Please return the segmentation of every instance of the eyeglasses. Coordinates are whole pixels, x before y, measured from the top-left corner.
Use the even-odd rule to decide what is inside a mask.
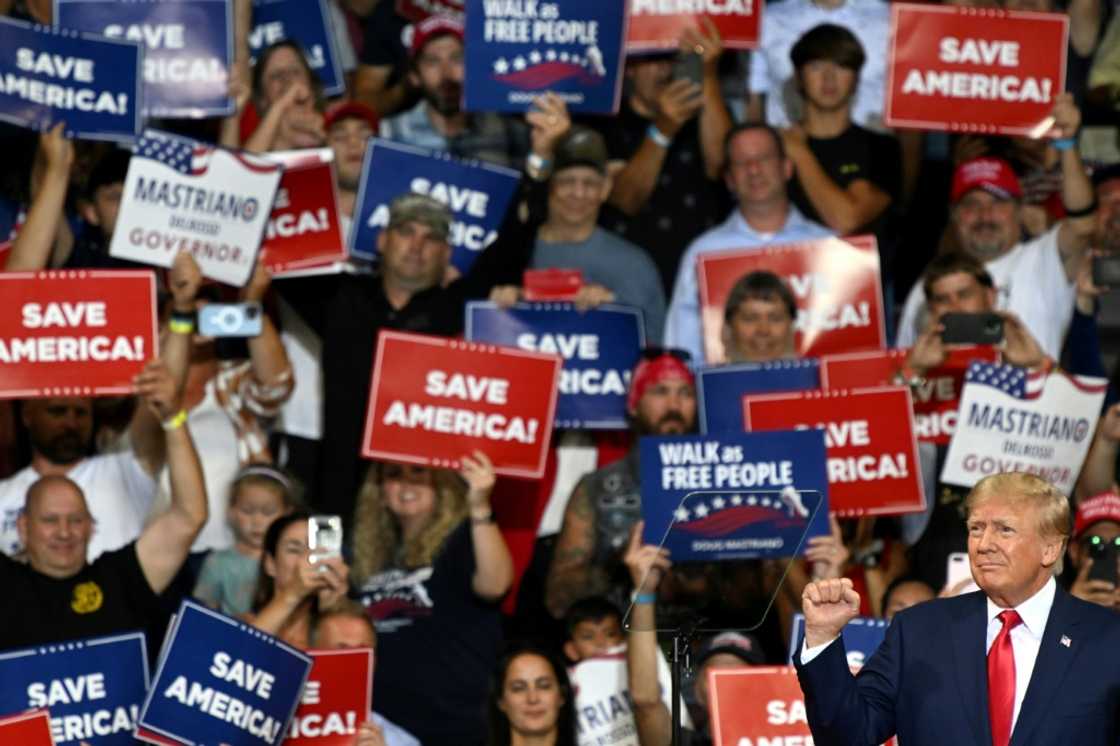
[[[1120,535],[1110,540],[1097,535],[1091,535],[1082,538],[1081,542],[1087,549],[1090,555],[1094,557],[1100,557],[1106,555],[1110,550],[1114,552],[1120,552]]]
[[[678,348],[671,348],[655,346],[647,346],[640,351],[640,357],[644,360],[654,360],[667,355],[687,364],[691,362],[691,355],[689,351]]]

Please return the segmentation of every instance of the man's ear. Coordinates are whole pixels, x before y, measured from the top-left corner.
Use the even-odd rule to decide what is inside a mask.
[[[25,508],[19,512],[17,519],[17,530],[20,542],[26,551],[28,544],[28,520],[25,506]]]
[[[78,209],[84,221],[93,226],[100,227],[101,223],[96,210],[90,201],[83,199],[78,202]]]

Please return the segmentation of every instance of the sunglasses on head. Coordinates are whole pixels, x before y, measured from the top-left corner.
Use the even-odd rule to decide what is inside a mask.
[[[670,356],[686,364],[691,362],[691,354],[686,350],[675,348],[653,346],[643,348],[640,353],[641,360],[654,360],[666,355]]]

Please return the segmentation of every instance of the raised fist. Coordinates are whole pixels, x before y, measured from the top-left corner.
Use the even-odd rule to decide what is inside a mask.
[[[803,611],[805,618],[805,646],[810,648],[829,642],[839,635],[844,626],[859,614],[860,596],[854,591],[852,582],[848,577],[811,582],[805,587],[802,597]]]

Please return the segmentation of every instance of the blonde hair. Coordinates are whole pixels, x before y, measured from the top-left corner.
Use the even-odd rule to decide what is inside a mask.
[[[359,491],[354,519],[352,571],[359,585],[371,576],[391,566],[401,543],[400,526],[395,516],[387,509],[380,493],[382,466],[375,462],[370,468]],[[401,554],[403,569],[413,569],[430,565],[449,534],[467,516],[466,485],[453,471],[445,469],[432,469],[433,485],[435,492],[435,508],[429,522],[414,541],[405,545]]]
[[[966,515],[971,515],[972,510],[980,503],[997,496],[1018,505],[1027,504],[1035,506],[1038,513],[1038,530],[1041,536],[1063,539],[1063,548],[1070,534],[1071,522],[1071,510],[1068,498],[1051,483],[1035,475],[1023,472],[1008,472],[989,476],[981,480],[972,488],[965,501]]]

